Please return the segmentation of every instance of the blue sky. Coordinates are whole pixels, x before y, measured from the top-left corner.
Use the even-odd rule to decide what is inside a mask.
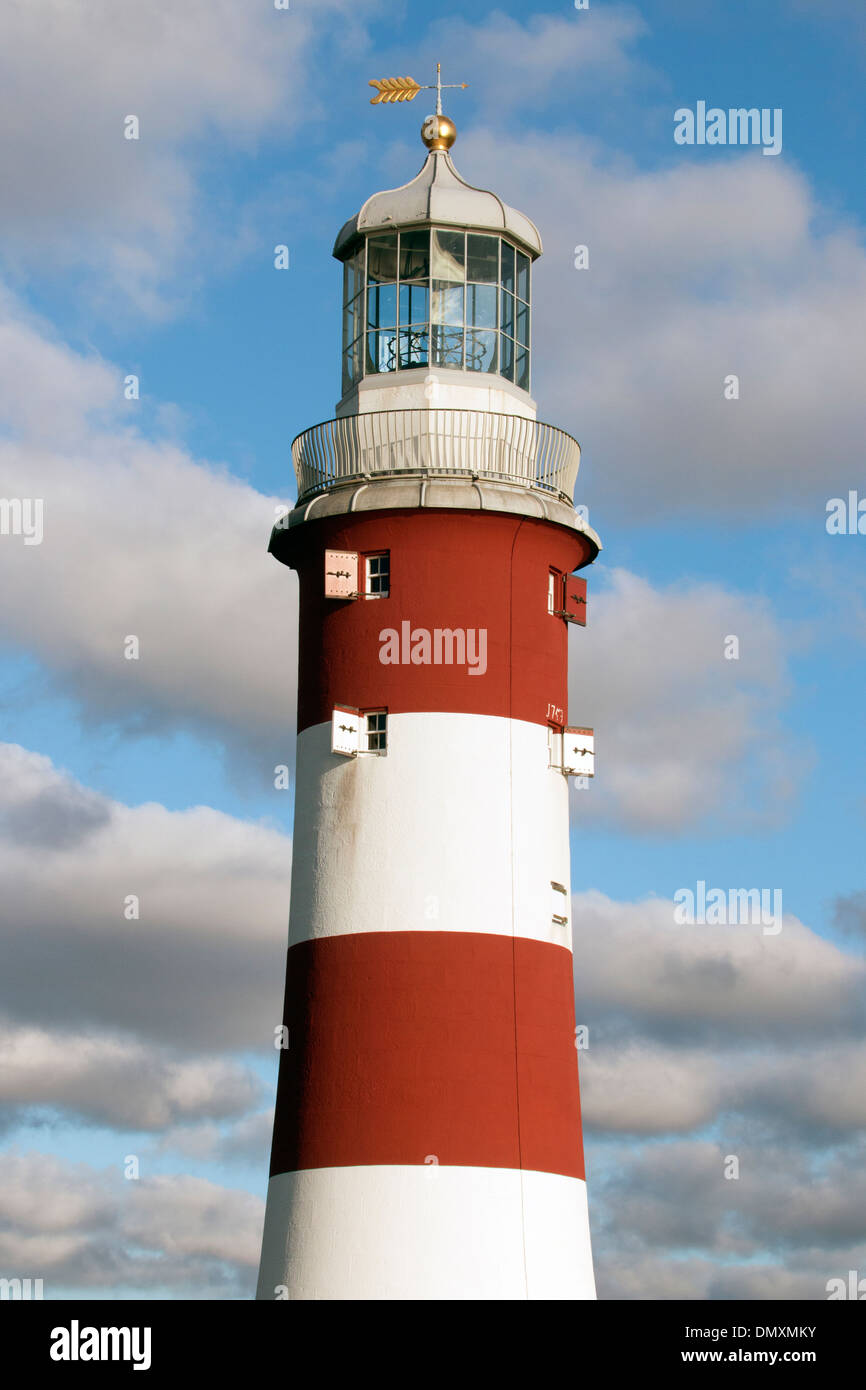
[[[861,165],[866,24],[858,0],[775,0],[699,8],[688,3],[439,5],[433,22],[410,4],[294,0],[288,13],[242,1],[54,4],[50,25],[17,10],[0,19],[0,111],[14,135],[0,161],[8,205],[0,225],[0,495],[45,497],[47,534],[40,548],[0,536],[0,683],[4,930],[20,961],[0,1002],[0,1027],[13,1064],[0,1102],[8,1194],[0,1219],[0,1264],[42,1260],[52,1290],[94,1296],[250,1296],[265,1178],[274,1059],[268,1043],[288,907],[292,796],[273,789],[273,766],[293,758],[295,579],[264,554],[276,503],[294,498],[289,442],[304,427],[332,416],[339,389],[340,270],[329,254],[338,229],[371,192],[407,181],[423,162],[418,130],[427,106],[371,107],[367,78],[402,73],[470,84],[445,102],[458,124],[457,169],[532,216],[546,244],[535,278],[533,391],[541,418],[575,433],[584,448],[578,491],[605,546],[590,576],[590,627],[573,635],[571,716],[597,728],[599,778],[572,801],[577,990],[604,1040],[582,1060],[600,1291],[638,1297],[645,1277],[666,1296],[823,1297],[824,1280],[866,1258],[859,1178],[839,1194],[848,1222],[770,1227],[761,1215],[769,1197],[835,1188],[833,1174],[861,1166],[866,1089],[863,1024],[865,536],[826,534],[826,501],[866,486],[861,454],[866,210]],[[700,878],[713,885],[781,887],[790,921],[773,941],[745,925],[665,937],[665,903]],[[763,1182],[706,1230],[676,1228],[676,1185],[653,1166],[666,1146],[709,1212],[713,1144],[750,1152]],[[783,109],[783,149],[676,146],[673,112],[697,104]],[[704,1020],[671,990],[708,960],[727,962],[738,981],[730,1016]],[[149,884],[131,960],[112,903]],[[678,1109],[647,1117],[655,1067],[677,1078]],[[155,1001],[124,1014],[109,997],[136,970]],[[635,999],[628,961],[658,943],[646,987],[658,1008]],[[114,1181],[125,1153],[144,1155],[134,1203]],[[55,1214],[40,1225],[16,1192],[59,1192]],[[222,1202],[226,1239],[207,1243],[202,1213]],[[143,657],[134,669],[117,654],[124,633],[141,631]],[[168,1211],[187,1239],[171,1253],[156,1234]],[[794,984],[786,1023],[775,1018],[782,978]],[[140,116],[141,140],[121,139],[127,113]],[[741,399],[722,399],[727,372],[740,375]],[[140,376],[141,400],[122,399],[126,374]],[[740,661],[721,656],[728,633],[741,637]],[[574,245],[590,246],[590,270],[574,270]],[[230,1043],[211,1022],[221,1011],[234,1020]],[[273,248],[289,246],[290,270],[273,269]],[[185,984],[162,1000],[161,970]],[[797,1161],[777,1166],[796,1134]]]

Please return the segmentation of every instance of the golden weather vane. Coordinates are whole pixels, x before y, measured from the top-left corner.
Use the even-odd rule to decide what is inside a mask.
[[[372,104],[387,104],[411,102],[421,90],[435,90],[437,94],[435,116],[429,116],[422,127],[422,140],[429,150],[447,151],[456,139],[456,127],[451,119],[442,115],[442,87],[449,88],[467,89],[468,84],[441,84],[441,64],[437,62],[436,67],[436,84],[418,84],[411,76],[383,79],[371,79],[368,84],[377,89],[377,95],[370,99]]]
[[[385,79],[371,79],[367,85],[377,88],[377,95],[370,99],[372,104],[389,103],[412,101],[421,90],[435,90],[437,94],[437,116],[442,114],[441,94],[444,87],[451,88],[466,89],[469,84],[441,84],[441,64],[437,63],[436,68],[437,80],[436,84],[418,84],[411,76]]]

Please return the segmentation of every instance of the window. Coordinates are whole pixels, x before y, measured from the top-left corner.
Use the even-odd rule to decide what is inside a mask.
[[[366,575],[365,592],[367,597],[375,598],[388,596],[390,588],[390,552],[366,556]]]
[[[387,711],[372,711],[363,713],[363,722],[361,751],[384,754],[387,750]]]
[[[365,251],[362,247],[344,264],[343,325],[343,392],[347,390],[362,376],[362,356],[364,321],[364,271]]]
[[[561,579],[558,572],[550,569],[548,579],[547,612],[554,615],[557,611],[557,581]]]
[[[530,325],[530,258],[512,243],[497,235],[439,228],[373,233],[344,265],[343,393],[365,375],[437,365],[500,375],[529,391]]]
[[[384,755],[387,751],[387,712],[383,710],[362,711],[353,706],[336,705],[332,713],[331,752],[352,758],[365,753]]]

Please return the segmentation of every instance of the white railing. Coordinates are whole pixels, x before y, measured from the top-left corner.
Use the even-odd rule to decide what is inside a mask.
[[[436,475],[473,475],[519,483],[551,492],[571,504],[580,460],[580,447],[572,437],[555,427],[519,416],[475,410],[447,409],[407,409],[351,415],[324,422],[299,434],[291,444],[300,500],[344,480],[408,473]]]

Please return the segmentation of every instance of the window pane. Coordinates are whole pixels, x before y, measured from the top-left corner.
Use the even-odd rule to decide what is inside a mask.
[[[431,360],[434,365],[447,366],[463,369],[463,329],[454,327],[438,327],[434,326],[431,331],[432,335],[432,355]]]
[[[479,285],[469,284],[467,288],[467,324],[485,328],[493,328],[497,326],[496,315],[497,289],[495,285]]]
[[[496,362],[497,356],[497,333],[492,331],[473,329],[466,329],[466,370],[493,372],[497,370]]]
[[[428,330],[426,326],[400,330],[400,356],[399,367],[404,369],[427,364],[428,358]]]
[[[458,286],[433,281],[433,292],[432,319],[434,323],[448,324],[462,327],[464,320],[464,290],[462,285]]]
[[[500,339],[500,353],[501,357],[500,374],[509,380],[514,381],[514,344],[511,338],[502,335]]]
[[[439,230],[434,229],[432,233],[431,258],[431,274],[434,279],[452,282],[461,282],[465,279],[464,233]]]
[[[389,594],[390,567],[390,558],[388,554],[369,557],[367,561],[367,594],[381,596]]]
[[[524,300],[528,302],[530,296],[529,291],[530,281],[529,277],[530,263],[529,258],[521,252],[517,252],[517,293]]]
[[[393,284],[371,286],[367,291],[368,301],[368,328],[395,327],[397,321],[396,317],[397,303],[397,287]]]
[[[503,290],[501,296],[501,328],[503,332],[513,336],[514,333],[514,298],[512,294]]]
[[[429,275],[430,247],[430,231],[426,229],[417,231],[403,232],[400,236],[400,265],[399,276],[400,280],[426,279]]]
[[[421,285],[413,284],[401,284],[399,290],[400,324],[426,324],[429,317],[429,292],[426,284]]]
[[[396,370],[396,330],[387,330],[379,332],[367,332],[367,343],[366,372],[372,374]]]
[[[515,248],[509,244],[503,241],[501,245],[501,281],[503,288],[513,294],[515,288]]]
[[[387,717],[384,713],[366,714],[365,719],[365,727],[366,745],[367,751],[376,752],[376,751],[385,752],[387,745]]]
[[[362,299],[360,295],[344,309],[343,318],[343,344],[344,348],[354,341],[362,330],[361,318],[362,310]]]
[[[390,233],[368,238],[368,280],[370,284],[382,282],[397,281],[397,233]]]
[[[521,344],[528,347],[529,343],[529,310],[528,306],[523,304],[518,301],[516,318],[517,326],[516,336]]]
[[[363,248],[344,263],[344,304],[349,302],[361,291],[363,278],[363,263],[364,253]]]
[[[361,376],[363,338],[359,337],[346,349],[343,355],[343,392],[347,390],[359,380]]]
[[[529,391],[529,351],[518,346],[517,352],[515,381],[518,385],[525,390]]]
[[[495,236],[486,236],[469,234],[467,238],[467,280],[498,283],[499,277],[499,238]]]

